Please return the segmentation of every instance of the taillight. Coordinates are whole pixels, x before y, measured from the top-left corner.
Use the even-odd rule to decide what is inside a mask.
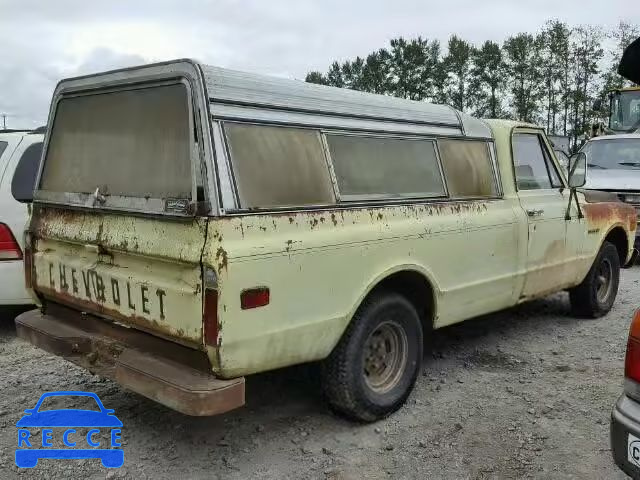
[[[270,300],[270,293],[269,288],[265,287],[257,287],[241,291],[241,309],[245,310],[247,309],[251,309],[268,305]]]
[[[205,267],[203,273],[204,295],[203,318],[204,337],[206,345],[217,346],[218,342],[219,325],[218,320],[218,285],[216,272],[209,267]]]
[[[19,260],[23,258],[21,249],[9,227],[5,223],[0,223],[0,261],[7,260]]]
[[[32,281],[33,261],[32,257],[33,251],[33,240],[31,234],[28,230],[25,230],[24,237],[24,266],[25,286],[28,290],[32,288]]]
[[[630,327],[629,336],[625,361],[625,377],[634,381],[640,383],[640,309],[635,314],[635,315]]]

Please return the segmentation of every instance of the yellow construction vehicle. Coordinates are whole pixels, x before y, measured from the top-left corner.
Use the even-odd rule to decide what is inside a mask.
[[[640,132],[640,86],[631,86],[609,92],[609,112],[607,125],[592,125],[590,137],[606,134],[615,134]],[[640,85],[640,37],[627,47],[621,59],[617,72],[624,78],[636,84]],[[593,109],[599,112],[602,108],[601,101],[596,101]]]
[[[640,86],[624,88],[610,92],[609,96],[610,102],[608,129],[615,133],[629,133],[636,132],[640,127]]]

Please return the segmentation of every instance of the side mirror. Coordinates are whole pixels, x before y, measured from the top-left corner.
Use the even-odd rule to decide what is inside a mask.
[[[569,168],[568,179],[570,188],[575,188],[584,186],[586,182],[587,160],[585,152],[578,152],[569,159]]]
[[[597,112],[600,112],[602,108],[602,100],[598,98],[598,99],[595,100],[593,104],[592,109]]]

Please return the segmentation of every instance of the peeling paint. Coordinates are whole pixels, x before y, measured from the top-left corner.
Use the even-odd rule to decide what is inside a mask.
[[[587,203],[582,206],[583,211],[589,225],[590,230],[598,228],[606,232],[612,225],[616,224],[627,225],[630,231],[635,231],[637,223],[637,212],[633,206],[620,202],[602,202],[598,203]]]
[[[228,262],[228,258],[226,250],[221,246],[217,248],[216,255],[216,259],[218,262],[218,269],[219,271],[228,269],[227,268]]]

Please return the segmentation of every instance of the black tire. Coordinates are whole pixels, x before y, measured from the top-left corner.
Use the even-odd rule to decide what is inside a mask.
[[[421,366],[423,347],[423,333],[419,316],[413,304],[400,294],[393,292],[378,292],[369,296],[358,309],[346,331],[330,355],[322,364],[321,375],[323,392],[331,408],[340,415],[362,422],[372,422],[386,417],[401,407],[413,389]],[[403,362],[398,364],[395,357],[388,352],[395,343],[391,340],[394,335],[398,337],[396,351],[404,349]],[[387,359],[378,363],[380,350],[386,351],[381,355]],[[375,385],[376,380],[388,378],[386,382]],[[388,363],[397,367],[383,366]],[[396,373],[383,373],[388,370]],[[380,344],[384,344],[384,348],[380,349]]]
[[[604,315],[610,311],[617,295],[620,275],[620,261],[616,247],[610,242],[605,241],[602,246],[589,272],[581,284],[569,290],[572,312],[575,316],[590,318],[597,318]],[[607,279],[608,283],[606,295],[603,292],[602,281],[603,275],[600,273],[610,268],[611,277]]]

